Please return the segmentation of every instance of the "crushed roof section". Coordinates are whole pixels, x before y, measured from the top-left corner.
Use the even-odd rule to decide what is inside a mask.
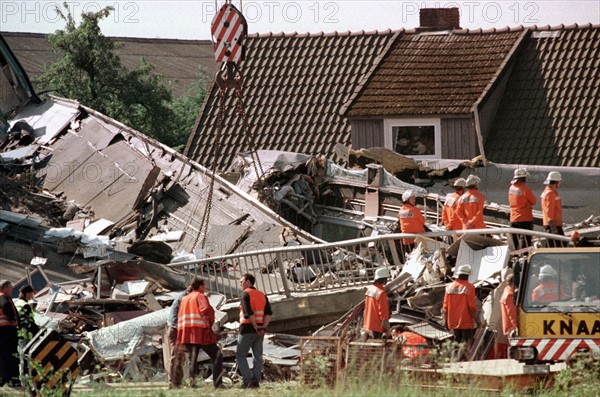
[[[212,43],[208,40],[188,40],[111,37],[111,40],[122,42],[123,46],[119,51],[123,65],[130,70],[137,68],[140,64],[142,58],[156,67],[155,71],[163,76],[167,82],[173,82],[173,92],[175,96],[182,95],[189,86],[200,77],[200,68],[204,69],[208,76],[213,76],[217,68],[214,59]],[[32,33],[2,32],[2,36],[7,42],[17,57],[29,76],[33,79],[42,74],[45,66],[57,60],[58,56],[53,51],[46,34]]]
[[[485,145],[486,156],[494,162],[513,164],[530,164],[581,167],[600,167],[600,25],[588,25],[579,26],[575,25],[556,29],[547,28],[533,31],[519,54],[495,119],[490,136]]]
[[[226,95],[224,129],[219,153],[214,153],[218,126],[218,89],[213,86],[200,113],[199,119],[189,139],[185,154],[200,163],[208,165],[216,155],[217,169],[224,169],[232,163],[237,153],[252,148],[249,135],[255,135],[254,147],[258,149],[288,151],[316,154],[333,155],[335,143],[350,144],[350,124],[340,113],[341,108],[392,41],[396,32],[388,30],[381,32],[290,34],[250,35],[246,41],[246,60],[240,65],[244,78],[244,94],[249,134],[245,134],[241,116],[235,111],[236,99],[231,91]]]
[[[413,34],[405,33],[400,36],[361,90],[355,96],[348,109],[347,115],[351,117],[378,116],[392,116],[444,114],[469,114],[473,105],[485,92],[487,87],[492,83],[523,34],[522,30],[509,30],[486,32],[480,31],[456,30],[451,32],[442,32]]]

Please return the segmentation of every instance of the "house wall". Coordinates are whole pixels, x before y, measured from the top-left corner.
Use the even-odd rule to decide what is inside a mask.
[[[470,118],[442,118],[441,123],[442,145],[442,158],[447,159],[470,159],[479,155],[479,151],[476,131],[472,117]]]
[[[357,120],[350,120],[351,130],[351,144],[353,149],[377,147],[385,147],[384,136],[384,123],[383,119],[359,119]]]
[[[470,159],[480,154],[479,151],[476,132],[472,118],[441,118],[442,158],[449,159]],[[384,124],[383,119],[351,119],[351,144],[354,149],[362,148],[381,147],[385,147]]]

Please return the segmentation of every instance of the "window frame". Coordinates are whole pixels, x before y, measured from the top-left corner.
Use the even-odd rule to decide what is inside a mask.
[[[434,126],[434,154],[430,155],[404,155],[414,159],[442,159],[441,127],[441,118],[401,118],[399,119],[384,119],[384,147],[395,152],[393,142],[393,127],[409,127]]]

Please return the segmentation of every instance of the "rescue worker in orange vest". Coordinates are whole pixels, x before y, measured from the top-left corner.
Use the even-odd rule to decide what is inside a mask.
[[[392,337],[402,344],[402,356],[412,360],[419,358],[421,362],[430,357],[430,347],[428,341],[422,336],[410,331],[394,332],[392,329]]]
[[[517,329],[517,310],[514,298],[515,287],[513,274],[508,274],[505,280],[506,284],[500,300],[502,323],[502,332],[505,337],[509,337],[512,332]],[[506,358],[509,345],[502,343],[498,343],[497,349],[498,351],[496,358]]]
[[[471,273],[471,266],[466,264],[458,267],[455,273],[456,279],[446,287],[442,310],[442,317],[447,328],[452,331],[456,342],[460,343],[464,343],[469,347],[473,341],[474,333],[479,317],[479,312],[476,299],[475,288],[468,280]]]
[[[470,175],[466,180],[466,192],[461,196],[457,207],[456,214],[461,221],[463,230],[472,229],[482,229],[486,227],[484,220],[483,213],[485,198],[478,190],[478,185],[480,181],[480,178],[474,175]]]
[[[398,219],[401,233],[423,233],[425,230],[425,220],[421,212],[416,206],[416,196],[413,190],[406,190],[402,196],[403,204],[398,213]],[[415,239],[403,239],[404,252],[409,252],[413,250],[415,246]]]
[[[182,346],[185,350],[185,354],[189,367],[189,376],[192,388],[196,386],[197,364],[197,360],[200,348],[212,359],[213,381],[214,388],[222,387],[222,355],[221,351],[217,345],[217,337],[211,328],[215,319],[215,313],[205,294],[205,284],[203,279],[195,276],[190,285],[191,292],[181,299],[178,315],[177,329],[178,333],[177,338],[177,345]],[[172,384],[176,387],[181,386],[181,379],[173,379]]]
[[[540,280],[540,284],[533,289],[531,298],[532,302],[539,303],[547,303],[569,299],[570,297],[565,288],[560,286],[557,281],[558,275],[555,269],[551,265],[547,264],[540,268],[538,279]]]
[[[390,275],[387,267],[378,267],[375,272],[373,284],[367,288],[365,295],[365,302],[363,328],[366,334],[372,334],[372,338],[380,339],[382,336],[390,334],[390,328],[389,319],[390,317],[388,296],[385,290],[385,285]]]
[[[456,216],[456,211],[460,197],[462,196],[465,190],[466,182],[464,178],[459,178],[453,183],[454,192],[447,194],[443,208],[442,215],[442,221],[445,226],[447,230],[462,230],[462,223],[460,219]]]
[[[240,283],[243,290],[240,303],[240,327],[236,352],[236,361],[243,380],[242,388],[259,388],[262,375],[263,361],[263,340],[272,315],[272,310],[267,297],[264,293],[255,288],[255,277],[251,274],[247,273],[242,276]],[[252,349],[253,357],[253,369],[250,370],[247,359],[250,349]]]
[[[2,377],[0,380],[0,385],[20,386],[19,375],[18,340],[18,335],[19,319],[18,312],[14,304],[11,296],[13,291],[13,286],[11,282],[7,280],[0,280],[0,353],[2,360]]]
[[[533,217],[532,208],[536,203],[536,199],[531,189],[526,184],[526,178],[530,175],[525,168],[519,168],[514,171],[514,176],[509,189],[508,196],[510,207],[510,227],[515,228],[533,230]],[[518,234],[513,234],[512,237],[515,248],[519,249],[531,246],[531,236],[521,236],[521,239]]]
[[[546,187],[541,196],[541,201],[543,220],[543,225],[546,232],[564,236],[564,232],[562,226],[562,209],[561,198],[557,191],[561,181],[561,173],[554,171],[548,173],[548,175],[544,183]],[[549,246],[559,247],[563,246],[563,243],[553,240],[549,240]]]

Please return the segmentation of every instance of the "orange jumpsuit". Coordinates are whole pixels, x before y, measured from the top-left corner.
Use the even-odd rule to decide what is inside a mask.
[[[387,294],[383,285],[378,283],[373,283],[367,290],[365,294],[365,304],[363,328],[375,332],[382,333],[385,331],[382,326],[382,320],[389,320],[389,302]]]
[[[402,233],[421,233],[425,231],[424,226],[425,220],[420,210],[416,207],[406,202],[400,209],[398,215],[398,219],[400,227]],[[403,244],[414,244],[414,239],[403,239]]]
[[[442,216],[442,221],[445,226],[447,230],[462,230],[462,223],[460,219],[456,216],[456,211],[458,204],[459,199],[462,195],[457,192],[452,193],[448,193],[443,207]]]
[[[556,189],[556,186],[548,185],[543,192],[541,196],[541,202],[543,218],[543,226],[549,226],[551,221],[554,221],[556,227],[562,227],[562,209],[561,198]]]
[[[485,201],[485,196],[476,189],[468,189],[466,193],[461,196],[457,207],[456,214],[461,221],[463,229],[482,229],[486,227],[483,216],[484,203]],[[467,223],[471,223],[470,227],[467,227]]]
[[[517,328],[517,310],[516,306],[514,302],[514,286],[509,286],[507,285],[504,290],[500,301],[501,305],[502,323],[502,329],[504,335],[508,335],[512,330]]]
[[[510,222],[533,222],[532,206],[536,204],[536,199],[531,189],[523,182],[516,182],[509,187],[508,197],[510,208]]]
[[[473,285],[466,280],[456,279],[446,287],[443,305],[443,309],[447,314],[447,324],[449,329],[475,329],[474,313],[478,311],[475,294],[475,289]]]

